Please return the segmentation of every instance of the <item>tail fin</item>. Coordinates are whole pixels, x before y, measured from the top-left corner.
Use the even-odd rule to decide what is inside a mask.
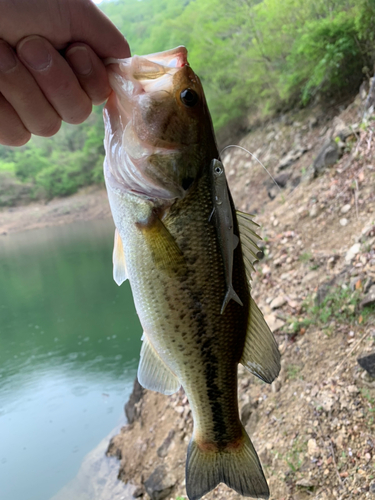
[[[242,306],[243,306],[243,303],[242,302],[235,291],[231,283],[228,287],[222,306],[220,313],[223,314],[226,307],[231,299],[232,299]]]
[[[235,448],[228,447],[221,451],[202,451],[193,437],[189,443],[186,467],[186,489],[189,500],[197,500],[207,493],[214,489],[218,484],[222,482],[243,496],[250,496],[256,498],[269,499],[269,490],[259,459],[251,441],[243,428],[243,442],[241,446]]]

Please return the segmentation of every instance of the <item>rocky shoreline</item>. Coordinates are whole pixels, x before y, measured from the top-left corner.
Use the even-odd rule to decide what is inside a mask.
[[[71,197],[53,199],[49,202],[42,203],[40,202],[22,206],[12,207],[4,207],[0,209],[0,237],[4,237],[13,233],[67,224],[77,221],[84,221],[106,219],[111,217],[111,214],[106,191],[104,187],[100,188],[95,186],[83,189]]]

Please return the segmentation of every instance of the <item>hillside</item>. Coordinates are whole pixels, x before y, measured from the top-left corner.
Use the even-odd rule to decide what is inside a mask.
[[[374,285],[375,281],[375,208],[374,121],[361,125],[363,101],[359,97],[342,110],[314,108],[313,113],[301,112],[286,115],[252,131],[239,142],[259,158],[284,187],[279,192],[259,165],[241,150],[229,149],[224,157],[227,175],[237,208],[255,213],[264,245],[264,257],[257,267],[252,293],[275,333],[282,355],[282,370],[277,380],[270,387],[239,369],[239,394],[242,418],[260,456],[274,500],[374,498],[375,490],[374,472],[375,450],[375,383],[357,363],[357,358],[375,351]],[[171,398],[137,388],[127,408],[129,422],[111,442],[107,453],[121,459],[119,478],[134,485],[134,496],[150,495],[152,499],[185,497],[184,472],[187,445],[192,431],[191,413],[183,390]],[[234,492],[221,485],[205,498],[240,498]]]

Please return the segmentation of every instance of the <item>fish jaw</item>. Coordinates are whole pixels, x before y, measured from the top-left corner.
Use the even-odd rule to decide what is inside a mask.
[[[188,190],[217,153],[211,120],[200,80],[189,66],[187,60],[187,51],[183,46],[169,51],[142,57],[138,56],[122,60],[114,59],[107,60],[109,77],[113,91],[104,110],[106,159],[104,170],[107,186],[121,189],[149,199],[166,200],[166,204],[185,196]],[[193,97],[197,102],[186,101],[186,93]]]

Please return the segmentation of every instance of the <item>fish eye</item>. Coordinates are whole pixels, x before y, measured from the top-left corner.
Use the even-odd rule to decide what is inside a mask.
[[[181,100],[185,106],[189,107],[193,107],[194,106],[198,103],[199,99],[199,97],[197,93],[193,90],[189,88],[183,90],[180,95]]]
[[[222,173],[222,169],[218,166],[216,167],[215,168],[215,173],[220,174]]]

